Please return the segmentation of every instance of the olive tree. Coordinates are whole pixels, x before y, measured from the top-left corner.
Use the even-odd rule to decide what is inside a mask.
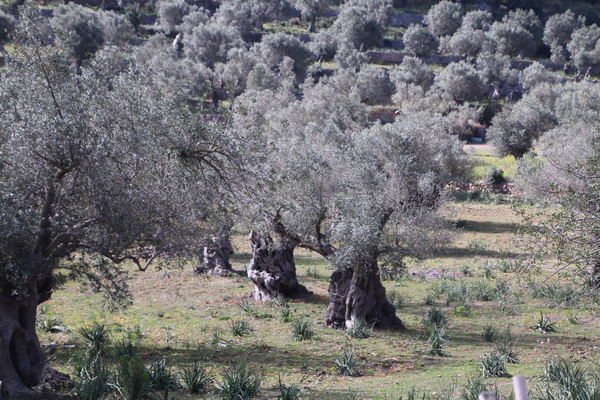
[[[5,43],[9,38],[15,28],[15,18],[10,15],[5,13],[4,11],[0,10],[0,44]]]
[[[35,331],[37,306],[50,298],[60,282],[66,279],[83,279],[121,305],[128,302],[126,275],[119,265],[128,260],[143,268],[158,257],[183,256],[196,248],[201,237],[207,234],[213,202],[208,192],[221,181],[220,166],[225,163],[223,142],[193,114],[159,91],[143,71],[111,75],[101,72],[105,67],[94,61],[75,75],[61,57],[62,51],[30,45],[20,48],[19,62],[2,71],[0,91],[0,204],[0,345],[0,366],[1,396],[5,398],[48,398],[48,394],[36,395],[31,388],[39,384],[46,360]],[[199,168],[208,164],[215,168]]]
[[[552,15],[547,21],[544,27],[543,40],[544,44],[550,47],[552,56],[551,58],[553,62],[565,62],[567,58],[567,52],[566,47],[569,42],[574,31],[584,26],[585,24],[585,18],[581,16],[576,17],[574,13],[568,10],[565,13]]]
[[[451,63],[438,74],[435,79],[435,86],[442,91],[444,97],[455,102],[460,103],[467,101],[473,101],[481,98],[485,90],[484,83],[478,71],[472,66],[462,61],[457,63]]]
[[[254,45],[252,49],[252,53],[266,64],[270,66],[274,66],[280,64],[283,60],[285,56],[293,60],[293,70],[296,75],[301,77],[305,74],[308,67],[311,63],[313,58],[312,52],[295,36],[280,32],[266,35],[262,38],[261,42]]]
[[[98,16],[95,12],[73,2],[59,5],[54,11],[52,19],[52,26],[56,34],[59,41],[70,53],[75,61],[77,68],[80,68],[84,59],[88,58],[98,51],[105,41],[102,25]]]
[[[598,44],[600,40],[600,28],[595,24],[589,26],[585,26],[574,31],[571,39],[567,46],[569,52],[574,65],[581,71],[585,71],[588,67],[594,67],[600,64],[600,47]]]
[[[224,25],[214,22],[197,25],[189,33],[184,35],[182,43],[183,43],[186,56],[193,60],[200,62],[211,68],[218,62],[223,63],[227,61],[227,54],[231,49],[243,47],[244,43],[240,34],[234,27]]]
[[[492,26],[490,33],[496,44],[497,50],[499,53],[514,57],[524,57],[534,54],[536,47],[536,43],[532,34],[527,29],[512,21],[508,21],[506,22],[495,22]]]
[[[420,25],[412,24],[404,33],[403,39],[406,50],[407,50],[415,55],[420,57],[437,53],[438,47],[440,43],[438,38],[427,28]]]
[[[157,5],[157,10],[160,26],[167,36],[177,31],[179,26],[183,21],[184,17],[194,10],[185,0],[160,0]]]
[[[455,33],[461,25],[462,21],[462,8],[460,4],[445,0],[443,0],[431,7],[427,13],[424,20],[431,32],[438,37],[449,36]]]
[[[555,84],[559,83],[559,78],[550,71],[544,67],[544,65],[538,62],[535,62],[522,71],[520,79],[522,85],[524,89],[529,90],[542,83]]]

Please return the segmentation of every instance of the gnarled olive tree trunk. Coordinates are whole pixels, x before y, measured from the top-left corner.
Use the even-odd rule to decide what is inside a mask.
[[[248,276],[255,286],[251,294],[252,298],[257,301],[266,302],[280,294],[289,298],[298,298],[305,297],[311,294],[303,285],[299,284],[296,274],[296,269],[293,254],[296,245],[289,241],[281,238],[277,243],[267,233],[259,234],[252,231],[249,237],[251,244],[253,255],[252,259],[248,267]]]
[[[373,323],[376,328],[404,328],[402,321],[397,317],[395,308],[386,297],[385,287],[381,283],[376,262],[372,265],[341,269],[334,272],[331,276],[329,290],[330,302],[325,315],[327,324],[337,328],[351,328],[359,320],[363,320],[369,323]]]
[[[230,234],[231,226],[226,226],[221,229],[218,235],[211,237],[208,242],[203,248],[203,254],[194,272],[198,274],[204,274],[220,276],[228,276],[231,274],[237,274],[238,272],[234,270],[229,260],[234,251],[230,238]]]
[[[27,293],[19,293],[8,285],[3,285],[0,289],[0,375],[1,382],[0,389],[0,397],[13,398],[40,398],[38,393],[34,392],[31,388],[39,384],[42,378],[42,374],[47,360],[41,349],[35,326],[37,306],[41,301],[37,288],[33,287],[27,288]]]

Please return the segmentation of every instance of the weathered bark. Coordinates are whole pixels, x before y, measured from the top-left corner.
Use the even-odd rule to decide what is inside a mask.
[[[21,296],[17,299],[14,292],[8,292],[6,288],[0,288],[0,342],[0,376],[1,384],[0,395],[9,398],[35,398],[39,396],[31,388],[41,383],[42,372],[46,364],[46,358],[41,349],[35,328],[36,314],[39,298],[35,290],[31,290],[28,296]]]
[[[378,272],[376,263],[367,267],[341,269],[334,272],[331,276],[329,290],[330,302],[326,312],[326,323],[337,328],[351,328],[360,319],[374,324],[376,328],[404,328],[404,324],[396,315],[395,308],[386,297],[385,288],[382,284]]]
[[[303,285],[299,284],[296,274],[296,269],[293,254],[296,245],[287,240],[282,239],[276,244],[268,234],[259,234],[253,231],[249,236],[253,253],[253,257],[248,267],[248,276],[255,286],[251,294],[252,298],[258,301],[265,302],[270,300],[275,296],[279,294],[289,298],[298,298],[305,297],[311,294]]]
[[[212,237],[203,249],[203,254],[194,272],[198,274],[205,274],[219,276],[228,276],[231,274],[238,274],[238,272],[233,269],[229,259],[234,254],[234,250],[230,240],[230,235],[229,235],[231,227],[226,227],[217,235]]]

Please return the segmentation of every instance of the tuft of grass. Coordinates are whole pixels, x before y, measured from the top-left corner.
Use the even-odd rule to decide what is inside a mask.
[[[292,339],[298,341],[311,340],[315,335],[315,331],[313,325],[308,321],[304,319],[293,321],[292,326]]]
[[[178,385],[177,377],[167,365],[165,359],[153,361],[148,370],[150,378],[150,384],[153,389],[158,390],[172,390],[177,389]]]
[[[239,320],[235,321],[228,321],[228,325],[231,332],[233,336],[241,337],[248,334],[252,333],[253,330],[250,325],[248,321],[242,320]]]
[[[110,332],[107,326],[96,321],[90,326],[84,326],[78,329],[77,331],[87,345],[94,349],[97,353],[98,352],[102,351],[106,345],[110,342]]]
[[[506,362],[505,358],[501,355],[497,353],[491,353],[482,357],[479,363],[479,368],[481,372],[483,377],[510,377],[506,369]]]
[[[124,355],[120,357],[118,368],[118,379],[120,391],[122,394],[125,400],[140,400],[144,399],[146,394],[150,388],[150,376],[148,371],[145,366],[143,361],[139,354],[136,353],[131,355]]]
[[[485,325],[481,333],[482,338],[484,342],[494,342],[497,338],[497,330],[495,326],[491,325]]]
[[[427,312],[423,318],[422,321],[423,326],[428,329],[432,327],[437,326],[447,325],[448,321],[446,316],[444,312],[440,309],[436,307],[431,307]]]
[[[545,398],[553,400],[556,399],[596,399],[600,398],[600,372],[597,370],[592,374],[581,364],[560,358],[548,361],[544,370],[544,374],[548,384],[546,388]]]
[[[279,390],[278,400],[302,400],[302,392],[300,388],[295,384],[287,385],[283,384],[280,374],[278,377],[278,392]]]
[[[495,290],[493,286],[486,281],[478,280],[473,282],[469,286],[469,295],[473,300],[480,301],[490,301],[494,299],[495,295]]]
[[[236,304],[238,308],[247,314],[254,317],[257,315],[250,300],[246,298],[244,298]]]
[[[352,327],[347,330],[347,335],[352,338],[359,339],[365,339],[371,337],[373,332],[373,324],[369,324],[363,318],[356,320]]]
[[[221,379],[216,385],[217,394],[219,399],[224,400],[247,400],[257,398],[260,394],[260,389],[262,377],[257,373],[253,372],[247,367],[243,365],[236,365],[228,368],[225,368],[222,374]]]
[[[281,307],[278,312],[279,318],[281,322],[287,323],[292,321],[292,317],[293,311],[289,305],[284,306],[286,307]]]
[[[535,325],[530,328],[535,331],[539,331],[543,333],[555,333],[557,332],[556,325],[555,323],[551,322],[549,318],[545,316],[544,316],[542,311],[540,311],[540,317]]]
[[[193,362],[195,363],[188,364],[181,368],[179,373],[183,386],[188,392],[193,394],[202,393],[208,390],[209,386],[213,383],[214,378],[211,370],[207,371],[201,366],[199,362]]]
[[[283,308],[284,307],[289,307],[288,302],[286,298],[283,294],[279,293],[277,293],[277,295],[271,298],[270,304],[275,307]]]
[[[445,324],[440,325],[432,325],[430,328],[430,335],[427,342],[427,354],[442,357],[447,356],[446,345],[448,341],[446,337],[447,329],[449,327]]]
[[[316,266],[312,268],[310,267],[307,268],[306,275],[315,279],[320,279],[320,274],[319,274],[317,269]]]
[[[351,349],[349,350],[344,350],[339,358],[334,361],[334,365],[338,373],[344,376],[358,376],[359,374],[357,369],[358,365],[358,362],[356,350]]]

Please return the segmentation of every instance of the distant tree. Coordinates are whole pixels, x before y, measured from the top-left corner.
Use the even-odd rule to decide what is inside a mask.
[[[482,97],[485,90],[484,83],[477,71],[473,66],[462,61],[457,63],[451,63],[436,76],[435,82],[435,86],[441,90],[445,98],[460,103],[467,101],[475,101]]]
[[[521,57],[521,58],[532,55],[536,49],[536,44],[534,36],[524,28],[518,24],[512,21],[506,22],[495,22],[492,26],[490,33],[496,44],[498,52],[513,57]]]
[[[323,29],[313,35],[311,40],[308,45],[311,50],[317,59],[324,60],[331,60],[336,54],[339,46],[343,52],[342,45],[345,45],[347,50],[356,49],[352,43],[341,42],[339,45],[334,31],[330,29]]]
[[[184,51],[187,57],[204,64],[211,68],[218,62],[222,63],[227,61],[227,54],[231,49],[243,47],[244,43],[240,34],[234,27],[228,26],[213,22],[199,25],[193,28],[191,32],[184,35],[183,40]]]
[[[420,57],[436,53],[439,45],[439,40],[428,28],[418,25],[412,24],[404,33],[403,39],[406,50],[407,50],[415,55]]]
[[[511,69],[511,60],[508,56],[490,52],[483,52],[477,59],[476,64],[476,68],[479,72],[482,79],[489,86],[495,86],[503,88],[514,87],[512,88],[517,89],[518,83],[518,71]]]
[[[182,23],[184,17],[194,10],[185,0],[160,0],[157,4],[157,13],[162,30],[168,35],[172,34],[178,30],[178,26]]]
[[[460,28],[462,21],[462,8],[460,4],[451,2],[447,0],[442,0],[442,1],[431,7],[426,15],[424,20],[431,32],[438,37],[448,36],[452,35]]]
[[[269,66],[263,63],[257,63],[254,67],[249,73],[247,77],[247,82],[246,84],[249,90],[257,91],[261,91],[268,90],[275,91],[280,87],[280,82],[278,77],[269,67]]]
[[[387,105],[391,100],[391,96],[394,92],[395,88],[386,71],[375,66],[369,65],[360,70],[356,77],[356,90],[357,90],[362,102],[368,105]]]
[[[354,6],[348,6],[342,8],[336,20],[330,29],[334,33],[334,37],[337,43],[346,42],[352,44],[356,49],[367,50],[377,45],[382,40],[381,26],[375,18],[371,16],[366,8]]]
[[[491,27],[494,21],[494,17],[489,11],[481,10],[474,10],[466,13],[463,18],[461,25],[461,29],[468,30],[477,30],[488,31]]]
[[[312,63],[313,55],[306,45],[294,36],[281,32],[264,35],[260,43],[255,44],[251,50],[256,57],[271,67],[279,64],[283,61],[284,57],[288,57],[293,60],[293,71],[298,76],[303,76],[306,72],[308,66]]]
[[[179,26],[180,31],[185,35],[191,35],[194,28],[199,26],[208,24],[210,21],[210,17],[205,9],[202,8],[191,12],[183,17],[181,24]]]
[[[581,16],[577,17],[568,9],[564,14],[555,14],[549,18],[544,27],[543,42],[550,47],[552,54],[552,61],[557,62],[565,62],[567,57],[566,47],[569,42],[574,31],[584,26],[585,24],[585,18]]]
[[[440,49],[445,53],[460,55],[466,57],[473,57],[485,50],[489,50],[494,47],[494,42],[486,31],[482,30],[476,30],[465,28],[461,28],[451,36],[446,36],[440,40]]]
[[[580,71],[584,71],[590,67],[594,67],[600,64],[600,37],[600,28],[595,24],[589,26],[585,26],[574,31],[572,35],[571,41],[566,45],[574,64]]]
[[[399,67],[393,68],[390,72],[390,77],[393,83],[397,84],[401,82],[418,85],[426,91],[434,84],[435,74],[431,68],[421,60],[415,57],[406,56],[403,60]]]
[[[249,39],[253,31],[261,31],[263,22],[269,19],[273,19],[279,17],[285,17],[289,12],[290,6],[288,0],[232,0],[223,2],[213,17],[215,21],[221,24],[234,27],[240,32],[245,39]]]
[[[521,77],[521,83],[524,89],[529,90],[533,89],[536,86],[543,83],[553,84],[557,84],[559,82],[559,78],[546,68],[539,62],[535,62],[522,71]]]
[[[296,0],[295,5],[300,11],[303,18],[309,21],[309,33],[314,33],[317,16],[319,11],[326,8],[328,5],[328,0]]]
[[[389,19],[393,11],[393,6],[391,0],[348,0],[344,3],[344,7],[355,6],[365,8],[370,16],[374,18],[380,26],[384,26],[389,23]]]
[[[346,69],[353,69],[357,71],[361,69],[363,65],[368,63],[370,59],[366,52],[358,50],[351,44],[347,42],[342,42],[339,46],[335,54],[334,61],[339,67]]]
[[[58,40],[68,49],[75,61],[77,68],[80,68],[84,59],[88,58],[98,51],[105,41],[102,25],[97,14],[93,11],[71,2],[60,5],[55,8],[52,20],[52,26],[56,33]]]
[[[542,42],[544,27],[535,11],[532,8],[527,11],[518,7],[516,10],[509,11],[507,15],[503,17],[502,22],[515,24],[530,32],[537,44],[541,44]]]
[[[225,88],[234,95],[240,95],[246,88],[246,82],[250,72],[259,61],[245,48],[232,48],[227,54],[227,63],[216,63],[214,69],[215,74],[218,76],[218,79]]]
[[[134,27],[125,15],[119,14],[112,11],[104,11],[99,13],[99,21],[101,25],[106,45],[118,46],[122,46],[128,43],[133,39],[135,32]]]
[[[135,2],[127,5],[124,9],[125,15],[128,20],[132,25],[137,32],[138,29],[142,22],[143,13],[142,12],[139,3]]]

